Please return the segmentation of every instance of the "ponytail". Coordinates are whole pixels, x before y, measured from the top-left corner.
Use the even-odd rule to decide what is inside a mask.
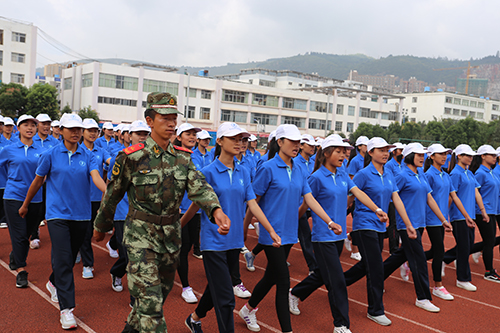
[[[450,163],[449,161],[448,173],[452,173],[451,172],[455,167],[457,163],[457,158],[455,152],[453,152],[451,156]]]
[[[334,146],[330,146],[323,150],[320,146],[318,150],[318,152],[317,150],[313,173],[319,169],[322,165],[325,165],[326,161],[327,158],[330,157],[333,152],[335,148]]]
[[[213,149],[215,149],[214,152],[214,162],[215,160],[219,155],[220,157],[221,151],[221,147],[217,142],[215,146]]]
[[[470,166],[469,165],[469,170],[474,173],[475,173],[482,163],[482,155],[475,155],[473,158],[473,159]]]
[[[356,148],[351,150],[348,163],[347,166],[348,168],[353,158],[357,155],[358,151],[358,150],[357,146]]]
[[[370,164],[372,159],[370,154],[367,152],[365,153],[364,162],[364,168],[365,168]],[[373,154],[373,152],[375,148],[374,147],[371,151]]]
[[[269,146],[268,156],[268,160],[271,160],[280,150],[280,148],[275,138],[273,138],[270,143]]]
[[[433,160],[431,158],[432,155],[428,155],[428,156],[425,161],[424,164],[424,172],[425,172],[432,166],[433,162]]]

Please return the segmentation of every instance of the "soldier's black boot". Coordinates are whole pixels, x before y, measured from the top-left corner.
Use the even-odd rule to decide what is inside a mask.
[[[122,332],[120,333],[139,333],[139,331],[135,329],[131,326],[127,322]]]

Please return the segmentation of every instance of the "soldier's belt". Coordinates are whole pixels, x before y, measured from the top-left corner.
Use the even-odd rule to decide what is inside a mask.
[[[174,224],[179,218],[179,213],[174,214],[170,215],[155,215],[136,210],[134,210],[132,214],[132,219],[137,219],[152,223],[158,225],[162,226]]]

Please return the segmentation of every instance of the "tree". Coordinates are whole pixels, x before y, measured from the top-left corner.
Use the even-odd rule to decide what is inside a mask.
[[[444,133],[445,131],[445,127],[442,122],[436,121],[430,121],[425,127],[423,133],[423,139],[427,140],[436,141],[441,141],[441,137]]]
[[[42,83],[38,83],[31,86],[29,90],[26,99],[27,99],[26,108],[27,112],[26,113],[35,117],[40,113],[44,113],[48,115],[51,119],[59,119],[59,106],[57,96],[57,89],[53,86],[49,84]]]
[[[90,105],[86,107],[85,107],[78,112],[78,114],[82,119],[82,120],[86,118],[93,118],[98,124],[100,120],[98,115],[96,111],[92,109]]]
[[[26,102],[26,97],[28,93],[28,89],[24,86],[16,83],[11,83],[7,84],[0,84],[0,110],[2,111],[2,115],[11,117],[15,118],[27,112],[25,110]]]
[[[68,105],[70,104],[66,104],[61,111],[61,114],[68,113],[72,113],[72,110],[70,106]]]

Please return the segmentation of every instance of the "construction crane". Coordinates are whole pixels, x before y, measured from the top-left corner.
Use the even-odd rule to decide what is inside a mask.
[[[465,92],[466,96],[468,93],[468,89],[470,74],[470,69],[472,68],[476,68],[480,67],[478,65],[474,66],[471,66],[470,63],[469,61],[467,67],[458,67],[450,68],[432,69],[435,71],[452,70],[463,69],[467,69],[466,83]]]

